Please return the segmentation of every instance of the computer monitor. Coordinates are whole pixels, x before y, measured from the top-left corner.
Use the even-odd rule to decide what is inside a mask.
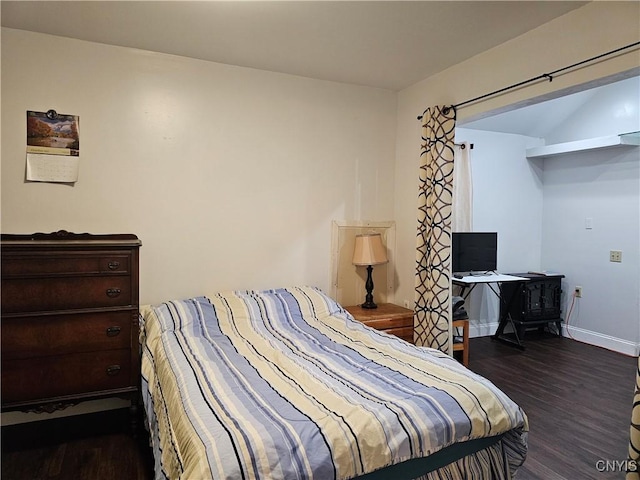
[[[452,272],[480,272],[495,271],[497,268],[497,232],[454,232],[452,235]]]

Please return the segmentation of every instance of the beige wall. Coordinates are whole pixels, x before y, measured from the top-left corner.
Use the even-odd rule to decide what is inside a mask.
[[[413,301],[417,198],[420,137],[420,123],[415,119],[427,106],[458,103],[504,87],[566,66],[640,40],[640,2],[593,2],[495,48],[489,50],[400,92],[398,98],[398,112],[395,187],[396,255],[397,278],[395,302]],[[558,96],[564,92],[579,89],[581,85],[638,68],[640,64],[640,51],[636,50],[557,77],[551,82],[541,82],[458,110],[458,121],[479,116],[494,110],[512,108],[514,104],[529,103]]]
[[[416,190],[420,135],[417,117],[427,105],[456,103],[639,40],[639,2],[594,2],[395,94],[388,91],[327,82],[2,28],[2,231],[8,233],[58,230],[137,233],[142,240],[142,299],[145,303],[228,288],[258,288],[303,282],[330,289],[331,220],[396,220],[396,304],[413,299]],[[80,181],[74,186],[24,182],[25,111],[53,109],[80,116],[81,152]],[[589,82],[638,67],[640,55],[637,50],[557,78],[460,109],[459,121],[518,103],[548,97]]]
[[[639,2],[594,2],[398,93],[315,80],[2,28],[2,231],[8,233],[58,230],[137,233],[142,240],[142,302],[153,302],[228,288],[259,288],[306,282],[330,291],[331,225],[332,220],[392,220],[396,221],[395,303],[413,300],[413,272],[415,264],[415,216],[420,130],[416,118],[427,105],[456,103],[633,42],[639,38]],[[80,181],[74,186],[24,182],[25,111],[53,109],[80,116],[81,152]],[[459,121],[511,105],[556,95],[586,83],[640,66],[638,50],[535,85],[460,109]]]
[[[315,80],[2,28],[2,233],[66,230],[99,233],[136,233],[141,239],[141,302],[151,303],[224,289],[267,288],[302,283],[330,290],[331,230],[332,220],[388,220],[393,213],[396,96],[395,92]],[[50,110],[79,115],[81,160],[79,180],[74,186],[24,182],[26,110]]]

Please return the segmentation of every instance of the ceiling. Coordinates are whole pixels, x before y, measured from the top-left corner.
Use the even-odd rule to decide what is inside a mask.
[[[387,89],[398,91],[449,67],[531,30],[587,3],[578,1],[252,1],[1,1],[1,26],[108,44],[166,53],[229,64],[326,80]]]

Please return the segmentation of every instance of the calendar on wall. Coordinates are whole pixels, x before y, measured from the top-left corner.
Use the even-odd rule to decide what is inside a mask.
[[[30,181],[72,183],[76,182],[78,178],[80,158],[79,153],[79,117],[74,115],[58,114],[54,109],[46,112],[27,111],[26,179]]]

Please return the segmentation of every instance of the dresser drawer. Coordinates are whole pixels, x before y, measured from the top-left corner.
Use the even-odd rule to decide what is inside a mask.
[[[19,276],[77,274],[128,274],[130,271],[131,259],[129,255],[120,253],[102,253],[63,255],[64,254],[54,255],[50,253],[38,255],[33,253],[29,256],[21,255],[6,255],[2,260],[2,275],[8,277]]]
[[[79,308],[89,308],[123,306],[132,305],[132,294],[131,278],[127,276],[87,276],[82,277],[22,278],[3,278],[1,288],[1,303],[2,313],[33,312],[39,312],[55,310],[67,310]]]
[[[17,317],[1,318],[1,352],[2,360],[56,355],[78,352],[88,352],[92,351],[126,349],[130,348],[132,341],[131,335],[132,321],[138,311],[128,310],[128,311]]]
[[[384,330],[393,328],[410,327],[412,328],[413,324],[413,316],[405,316],[401,317],[388,318],[365,320],[361,320],[361,322],[370,327],[380,330]]]
[[[386,333],[397,336],[410,343],[413,343],[413,334],[414,330],[412,326],[408,327],[394,328],[382,330]]]
[[[121,350],[90,352],[50,357],[43,357],[15,360],[2,360],[2,400],[3,404],[19,401],[21,402],[70,395],[75,395],[127,387],[131,386],[131,351]]]

